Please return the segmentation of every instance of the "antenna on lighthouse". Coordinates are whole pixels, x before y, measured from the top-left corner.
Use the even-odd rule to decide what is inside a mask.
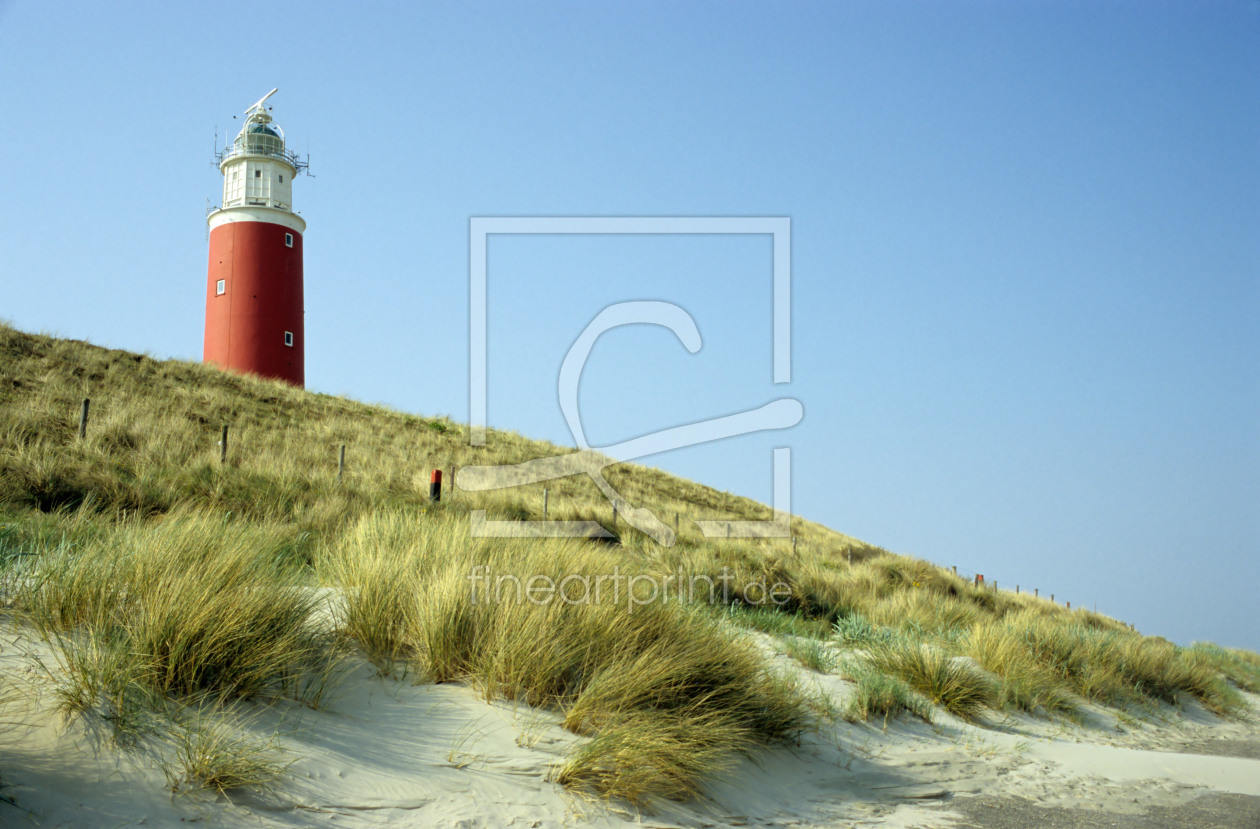
[[[245,111],[245,113],[248,117],[254,110],[262,110],[264,102],[278,91],[278,88],[274,88]]]

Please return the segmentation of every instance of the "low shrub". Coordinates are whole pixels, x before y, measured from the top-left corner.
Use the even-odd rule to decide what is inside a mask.
[[[833,628],[836,639],[842,644],[852,647],[858,647],[886,640],[891,635],[891,631],[873,625],[859,614],[855,613],[839,619],[834,623]]]

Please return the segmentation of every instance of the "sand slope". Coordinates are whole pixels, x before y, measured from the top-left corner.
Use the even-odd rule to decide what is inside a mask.
[[[578,738],[558,727],[559,715],[501,701],[488,703],[468,686],[415,684],[408,677],[382,678],[366,663],[350,665],[325,710],[314,711],[290,702],[242,708],[245,732],[276,740],[294,764],[272,792],[222,796],[202,791],[172,792],[155,755],[122,755],[109,744],[98,744],[81,724],[62,725],[54,714],[46,679],[31,661],[48,655],[41,645],[12,632],[0,652],[0,677],[20,694],[0,709],[0,792],[18,805],[0,804],[0,826],[63,827],[207,825],[229,827],[375,827],[859,826],[910,827],[984,826],[982,805],[1018,797],[1021,809],[1042,809],[1047,819],[1065,809],[1132,815],[1188,804],[1208,792],[1260,798],[1260,729],[1254,723],[1222,721],[1192,703],[1143,722],[1092,709],[1084,725],[996,715],[981,727],[938,713],[935,725],[904,719],[884,724],[826,723],[793,745],[744,759],[693,803],[656,803],[643,810],[578,795],[550,782],[551,770]],[[779,667],[797,672],[818,693],[842,703],[850,686],[838,677],[813,674],[782,655],[774,657]]]

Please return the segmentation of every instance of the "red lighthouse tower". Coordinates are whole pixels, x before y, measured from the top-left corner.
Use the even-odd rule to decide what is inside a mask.
[[[216,156],[224,179],[222,206],[209,214],[209,259],[203,360],[232,371],[280,379],[297,386],[304,386],[303,234],[306,222],[292,211],[292,184],[294,176],[308,165],[286,149],[283,133],[263,104],[278,90],[274,89],[246,111],[245,124],[233,143]]]

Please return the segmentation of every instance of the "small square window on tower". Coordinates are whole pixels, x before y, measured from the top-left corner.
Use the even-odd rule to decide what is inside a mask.
[[[284,333],[284,342],[285,346],[289,347],[293,347],[294,341],[294,336],[292,332],[286,331]]]
[[[226,286],[226,279],[219,279],[216,283],[216,296],[225,294]]]
[[[261,170],[256,168],[255,173],[255,178],[261,178]]]
[[[294,243],[294,238],[292,233],[285,233],[285,246],[291,248],[293,247]]]
[[[279,173],[278,178],[278,183],[283,183],[283,175]]]

